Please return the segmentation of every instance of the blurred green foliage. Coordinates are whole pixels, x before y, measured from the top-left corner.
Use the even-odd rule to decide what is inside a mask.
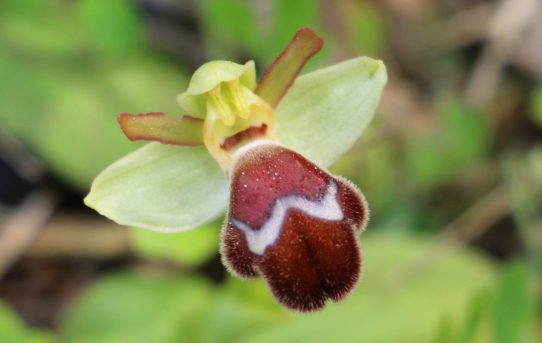
[[[61,330],[63,339],[68,342],[216,342],[296,342],[301,338],[316,342],[328,342],[336,338],[343,342],[375,341],[384,342],[396,342],[397,337],[401,337],[403,342],[420,342],[429,340],[433,328],[444,314],[453,313],[454,319],[463,313],[466,302],[472,295],[489,286],[494,278],[493,267],[484,260],[466,251],[459,252],[451,251],[428,263],[421,271],[412,264],[413,259],[427,244],[421,241],[374,234],[364,237],[362,242],[366,266],[363,280],[351,296],[339,304],[330,304],[326,311],[307,316],[287,312],[274,302],[263,282],[231,280],[225,287],[214,287],[203,281],[186,276],[161,275],[151,271],[143,274],[123,274],[110,276],[97,283],[78,299],[68,313]]]
[[[493,341],[497,343],[510,343],[519,342],[525,340],[525,330],[532,317],[534,306],[529,293],[529,276],[528,269],[523,263],[517,263],[509,266],[504,270],[497,285],[494,297],[493,320]]]
[[[540,230],[542,223],[542,146],[529,150],[526,155],[516,152],[510,152],[503,160],[503,167],[511,200],[515,220],[518,226],[518,230],[525,245],[527,261],[531,274],[535,277],[538,282],[538,294],[542,293],[542,230]],[[538,304],[542,306],[542,297],[538,296]]]
[[[131,2],[127,1],[104,2],[91,0],[73,2],[27,0],[23,2],[9,1],[0,14],[0,77],[0,125],[19,136],[54,170],[64,179],[85,190],[97,173],[110,163],[127,152],[136,148],[139,144],[128,142],[119,129],[115,117],[120,112],[137,112],[163,111],[173,114],[178,113],[174,96],[185,87],[186,81],[185,73],[162,56],[148,50],[141,37],[141,21]]]
[[[528,269],[525,263],[517,261],[506,266],[502,271],[495,285],[491,288],[485,289],[473,298],[468,309],[461,325],[453,326],[453,320],[445,319],[442,323],[437,335],[436,342],[445,343],[491,342],[498,343],[535,342],[536,333],[533,321],[535,312],[531,294],[529,294],[530,283]]]
[[[218,223],[211,223],[190,231],[173,234],[165,234],[151,231],[144,229],[136,229],[132,230],[132,246],[137,254],[147,259],[158,259],[176,262],[182,265],[189,266],[198,266],[215,255],[219,248],[220,226]]]
[[[343,10],[346,22],[347,28],[348,39],[355,53],[363,54],[373,56],[377,56],[381,54],[386,39],[385,34],[385,20],[381,10],[370,2],[357,2],[354,1],[347,3]]]
[[[407,148],[405,152],[406,161],[412,175],[413,180],[422,186],[433,186],[448,180],[480,160],[487,151],[490,144],[490,130],[484,114],[475,110],[455,99],[447,99],[439,103],[436,110],[437,122],[435,129],[420,137],[413,137],[411,141],[407,142]]]
[[[53,342],[53,336],[48,332],[34,329],[30,329],[24,325],[16,315],[4,305],[0,302],[0,342],[11,343],[46,343]]]
[[[538,87],[533,94],[531,100],[530,108],[531,114],[532,119],[540,126],[542,127],[542,86],[538,86]]]
[[[202,0],[197,3],[207,48],[211,59],[225,59],[236,60],[239,56],[239,51],[246,53],[249,59],[255,59],[259,64],[260,71],[267,67],[290,40],[293,32],[302,27],[310,27],[322,34],[327,38],[317,19],[320,15],[318,3],[311,0],[274,0],[263,3],[265,13],[258,13],[248,0]],[[307,71],[323,56],[317,56],[315,60],[310,62]],[[331,41],[327,39],[326,46],[330,47]]]
[[[128,0],[121,0],[104,2],[99,0],[78,0],[75,10],[75,15],[90,48],[99,51],[104,54],[123,56],[138,52],[137,50],[141,47],[142,31],[142,27],[139,16],[133,9],[132,2]]]
[[[423,134],[403,140],[394,138],[356,145],[332,170],[351,177],[367,194],[375,219],[369,230],[382,232],[363,234],[364,276],[354,293],[344,302],[330,305],[325,311],[308,316],[289,313],[278,306],[262,280],[246,282],[232,279],[215,286],[192,271],[217,254],[219,236],[217,223],[190,232],[167,235],[132,229],[132,250],[143,260],[167,260],[190,268],[181,272],[149,270],[112,272],[76,297],[55,333],[29,328],[6,306],[0,303],[0,342],[18,343],[75,342],[295,342],[302,340],[314,342],[400,342],[483,343],[539,342],[542,277],[542,249],[540,235],[542,192],[542,155],[540,147],[508,152],[502,160],[504,182],[508,185],[512,213],[526,251],[525,258],[498,269],[467,249],[449,249],[417,266],[418,257],[432,247],[433,241],[413,237],[414,233],[446,224],[432,222],[428,202],[441,195],[434,190],[458,179],[464,173],[485,162],[494,148],[496,131],[489,113],[471,108],[459,94],[435,101],[434,117]],[[59,177],[84,191],[99,170],[140,144],[128,142],[119,130],[115,117],[118,113],[160,111],[176,115],[175,95],[185,88],[190,70],[148,45],[143,17],[132,1],[65,0],[0,0],[0,128],[21,138]],[[322,23],[326,9],[314,0],[283,0],[261,1],[259,7],[246,0],[198,0],[195,11],[208,59],[256,59],[260,72],[268,65],[300,26],[310,26],[327,39],[324,51],[308,66],[308,70],[322,63],[339,44],[343,49],[338,53],[384,55],[390,19],[374,1],[340,1],[343,35],[332,34]],[[528,116],[542,128],[542,88],[539,84],[529,97]]]
[[[181,342],[197,333],[198,323],[202,320],[201,315],[210,304],[211,289],[207,284],[194,279],[186,280],[170,276],[143,277],[130,274],[119,274],[103,280],[94,286],[89,292],[78,299],[75,310],[67,317],[62,332],[63,340],[70,342]]]

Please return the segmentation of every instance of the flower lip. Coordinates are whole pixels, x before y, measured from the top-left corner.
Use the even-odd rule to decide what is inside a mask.
[[[242,277],[254,277],[261,274],[266,279],[273,293],[281,303],[292,309],[304,312],[321,309],[328,298],[337,301],[347,295],[355,286],[361,270],[361,257],[356,237],[367,222],[368,210],[364,199],[358,189],[349,182],[328,173],[293,151],[265,140],[257,140],[246,145],[236,151],[231,174],[230,208],[223,228],[221,250],[224,263],[233,272]]]

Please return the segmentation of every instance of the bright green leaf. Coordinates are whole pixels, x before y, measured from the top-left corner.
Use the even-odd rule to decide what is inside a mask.
[[[211,343],[238,342],[243,338],[259,331],[264,331],[275,325],[279,325],[289,318],[288,314],[271,296],[265,282],[261,279],[248,282],[232,278],[220,290],[215,298],[209,311],[202,322],[198,337],[191,343]]]
[[[220,232],[218,223],[211,223],[191,231],[167,235],[142,229],[132,230],[132,243],[136,253],[146,258],[155,259],[164,259],[178,262],[183,265],[196,266],[204,262],[214,255],[218,253]]]
[[[321,166],[328,166],[341,156],[356,140],[367,126],[374,115],[383,88],[387,79],[386,71],[383,62],[364,57],[358,57],[299,77],[279,105],[277,109],[277,135],[281,143],[297,151]]]
[[[266,302],[259,302],[256,293],[270,297],[267,288],[262,280],[232,287],[230,281],[219,290],[210,288],[208,284],[196,279],[150,273],[146,274],[118,274],[101,279],[75,300],[61,327],[61,341],[68,343],[129,343],[149,342],[166,343],[173,342],[208,343],[238,342],[240,338],[284,321],[287,317],[281,308],[272,300],[272,307]]]
[[[212,301],[211,290],[208,284],[194,279],[183,279],[171,276],[126,274],[121,274],[102,279],[85,292],[76,301],[68,312],[61,331],[62,342],[75,343],[117,343],[124,342],[137,343],[160,342],[192,342],[202,316]]]
[[[454,337],[454,332],[452,322],[450,318],[446,317],[441,321],[441,322],[438,327],[438,329],[436,337],[434,341],[436,343],[456,343]]]
[[[487,290],[484,290],[472,298],[466,312],[466,316],[462,320],[461,326],[454,324],[451,317],[445,317],[438,329],[435,341],[437,343],[468,343],[489,342],[488,330],[486,330],[487,325],[485,325],[488,312],[489,298]]]
[[[151,143],[128,155],[106,168],[93,182],[90,193],[85,199],[85,203],[103,215],[123,225],[146,228],[158,231],[171,232],[189,230],[216,218],[225,210],[229,192],[227,179],[204,147],[188,147],[168,146],[157,143]]]
[[[479,336],[483,325],[483,320],[487,310],[489,299],[487,292],[482,292],[473,299],[469,307],[467,315],[461,335],[459,339],[459,343],[467,343],[474,342],[475,338]]]
[[[514,343],[519,342],[524,333],[531,318],[534,303],[534,299],[531,298],[528,291],[528,285],[529,273],[527,268],[524,264],[516,263],[507,267],[503,272],[497,289],[494,307],[493,326],[495,343]]]

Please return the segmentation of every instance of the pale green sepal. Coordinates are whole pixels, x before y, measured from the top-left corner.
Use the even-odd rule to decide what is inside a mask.
[[[326,167],[330,165],[349,149],[368,125],[374,114],[384,86],[387,80],[387,74],[384,64],[380,61],[364,57],[357,57],[329,67],[312,72],[297,78],[295,82],[279,105],[276,112],[276,131],[279,141],[286,146],[291,148],[322,167]]]
[[[93,208],[103,215],[122,225],[138,227],[164,232],[175,232],[189,230],[216,218],[223,213],[227,205],[229,194],[228,180],[204,147],[189,147],[169,146],[156,143],[150,143],[119,160],[107,168],[95,179],[85,200],[86,205]]]
[[[248,61],[243,65],[228,61],[218,60],[206,63],[199,67],[194,73],[189,83],[188,89],[177,96],[177,101],[182,110],[189,115],[200,118],[204,118],[206,111],[204,94],[212,90],[222,82],[237,80],[239,79],[240,83],[251,90],[256,89],[256,73],[254,61]]]

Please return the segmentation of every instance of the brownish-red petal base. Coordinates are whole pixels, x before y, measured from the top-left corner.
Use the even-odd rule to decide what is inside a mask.
[[[224,264],[234,273],[241,277],[264,276],[277,300],[291,309],[302,311],[311,311],[323,308],[328,297],[334,301],[340,300],[352,290],[358,280],[361,269],[361,257],[356,235],[367,223],[368,212],[366,204],[359,190],[347,180],[330,175],[297,153],[278,145],[267,143],[254,143],[240,151],[231,174],[231,195],[229,212],[222,234],[222,252]]]

